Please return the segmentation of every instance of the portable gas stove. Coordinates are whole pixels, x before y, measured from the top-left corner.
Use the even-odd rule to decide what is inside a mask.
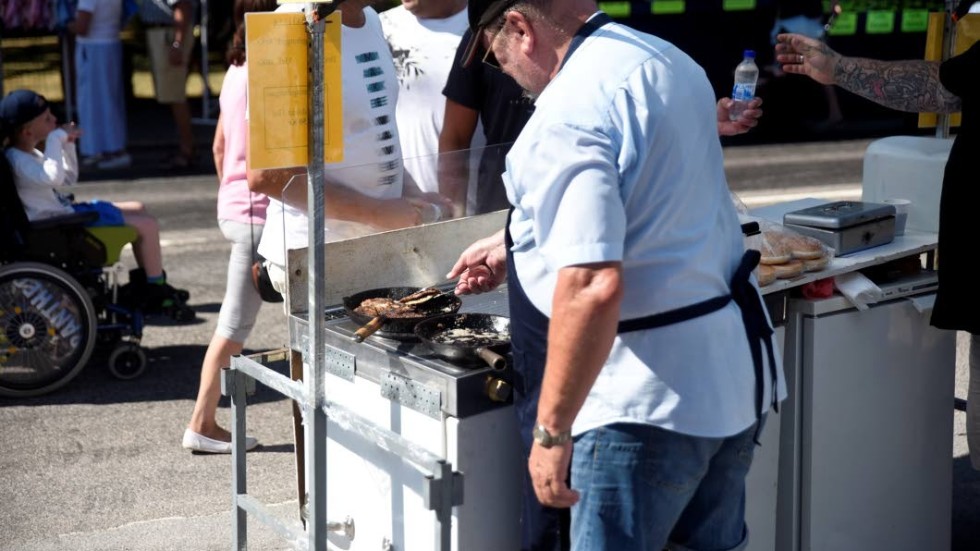
[[[439,417],[442,413],[454,417],[463,417],[480,413],[510,402],[511,369],[512,357],[507,353],[508,369],[496,371],[479,361],[448,361],[434,354],[431,349],[412,335],[375,334],[358,344],[353,337],[359,325],[348,318],[343,307],[339,305],[328,308],[324,339],[326,350],[326,367],[328,372],[348,381],[360,377],[381,385],[382,396],[432,417]],[[472,312],[507,316],[509,312],[506,286],[502,286],[492,292],[462,297],[461,313]],[[305,335],[305,327],[297,327],[290,331],[290,335]],[[293,316],[290,322],[305,325],[305,320]]]
[[[511,360],[502,372],[481,363],[453,363],[438,357],[419,340],[399,340],[373,334],[359,344],[352,339],[359,326],[348,318],[342,305],[328,308],[323,341],[325,349],[323,393],[328,402],[339,405],[374,426],[392,432],[450,464],[455,472],[451,551],[494,551],[519,548],[520,478],[524,469],[519,433],[510,398]],[[327,506],[332,517],[349,519],[352,526],[356,524],[356,537],[331,543],[351,551],[385,548],[409,551],[429,551],[437,548],[438,531],[429,482],[397,452],[369,434],[366,441],[341,418],[330,418],[327,430],[326,464]],[[506,288],[494,292],[464,297],[460,312],[508,315]],[[306,318],[293,315],[289,335],[305,335]],[[304,350],[304,342],[293,342],[293,350]]]

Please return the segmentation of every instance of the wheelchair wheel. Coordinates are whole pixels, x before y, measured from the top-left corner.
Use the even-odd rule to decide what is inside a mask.
[[[108,361],[108,367],[113,376],[119,379],[124,380],[134,379],[142,374],[145,370],[147,363],[147,358],[142,348],[136,343],[124,342],[117,345],[110,354]]]
[[[42,395],[62,387],[77,375],[86,364],[94,348],[96,339],[96,312],[91,299],[82,286],[66,272],[49,265],[29,261],[0,266],[0,396],[22,397]]]

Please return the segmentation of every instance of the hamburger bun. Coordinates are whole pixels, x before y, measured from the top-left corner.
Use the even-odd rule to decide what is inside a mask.
[[[821,270],[825,268],[828,264],[830,259],[828,255],[824,255],[816,258],[802,260],[804,267],[804,272],[813,272]]]
[[[825,256],[825,253],[822,242],[812,237],[801,235],[788,235],[785,239],[785,243],[790,250],[793,258],[802,259],[816,259]]]
[[[803,262],[797,259],[793,259],[785,263],[770,266],[774,269],[775,274],[778,279],[787,279],[796,277],[803,273],[804,267]]]
[[[766,265],[782,264],[790,260],[792,257],[791,251],[780,234],[766,231],[762,233],[762,237],[760,247],[761,258],[760,263]]]
[[[774,267],[770,265],[761,264],[757,267],[756,274],[758,282],[760,287],[768,285],[774,282],[776,278]]]

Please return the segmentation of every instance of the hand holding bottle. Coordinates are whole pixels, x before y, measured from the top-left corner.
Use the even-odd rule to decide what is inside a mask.
[[[718,101],[717,106],[718,133],[722,136],[733,136],[745,133],[757,126],[763,112],[761,108],[762,102],[762,98],[756,97],[747,103],[740,116],[732,120],[730,113],[734,102],[731,98],[722,98]]]

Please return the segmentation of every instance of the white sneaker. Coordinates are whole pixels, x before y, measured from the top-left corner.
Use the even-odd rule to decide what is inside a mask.
[[[182,448],[198,453],[227,454],[232,453],[232,443],[213,439],[202,435],[186,428],[182,440]],[[253,449],[258,445],[257,438],[246,436],[245,443],[246,452]]]
[[[131,157],[128,153],[125,153],[111,157],[105,158],[97,163],[97,168],[102,169],[116,169],[129,167],[132,161]]]

